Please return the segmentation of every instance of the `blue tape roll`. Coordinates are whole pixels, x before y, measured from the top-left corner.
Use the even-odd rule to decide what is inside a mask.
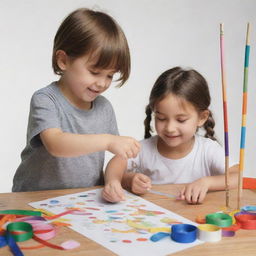
[[[171,239],[177,242],[182,243],[190,243],[195,241],[197,237],[197,227],[193,225],[189,224],[174,224],[176,225],[172,225]]]

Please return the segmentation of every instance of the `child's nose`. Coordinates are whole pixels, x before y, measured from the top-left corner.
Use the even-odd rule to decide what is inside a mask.
[[[170,121],[168,122],[167,122],[166,126],[166,130],[169,132],[175,131],[176,127],[175,122],[171,121]]]
[[[99,78],[97,81],[97,86],[102,88],[106,87],[107,83],[106,79],[104,78]]]

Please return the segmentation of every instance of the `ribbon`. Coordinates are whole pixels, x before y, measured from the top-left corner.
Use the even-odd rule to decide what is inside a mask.
[[[165,237],[170,236],[170,233],[164,232],[159,232],[155,234],[150,237],[150,240],[154,242],[156,242],[164,238]]]
[[[41,212],[30,211],[16,210],[7,210],[5,211],[1,211],[0,215],[6,213],[7,215],[0,216],[0,221],[1,227],[7,222],[14,221],[6,226],[6,231],[3,230],[1,233],[5,233],[5,236],[0,236],[0,248],[4,246],[8,245],[15,256],[23,256],[21,249],[33,249],[40,248],[44,246],[48,246],[56,249],[65,250],[74,249],[80,245],[77,241],[70,240],[63,242],[60,246],[50,243],[46,241],[52,238],[56,235],[56,231],[54,227],[48,223],[45,218],[41,217]],[[40,243],[39,245],[28,247],[19,247],[16,243],[16,241],[19,242],[25,241],[30,239],[32,238]],[[64,215],[70,213],[70,210],[58,215],[51,216],[51,219],[54,219],[61,215]],[[21,217],[17,218],[15,214],[20,215],[26,215],[26,217]],[[33,216],[27,216],[32,212]]]
[[[7,245],[7,242],[4,236],[0,236],[0,248],[1,248]]]
[[[171,238],[173,240],[180,243],[190,243],[195,241],[197,236],[197,227],[193,225],[187,224],[174,224],[176,225],[172,225],[172,229]]]
[[[202,224],[197,227],[198,229],[198,239],[199,239],[206,242],[216,242],[221,240],[222,235],[221,228],[217,226],[210,224]]]
[[[20,242],[28,240],[32,238],[33,234],[33,229],[31,224],[24,222],[14,222],[7,225],[7,230],[13,237],[15,241]],[[19,231],[19,233],[16,232]]]
[[[0,214],[5,214],[3,215],[7,214],[22,215],[37,216],[42,216],[42,213],[38,211],[22,210],[2,210],[1,212],[0,210]]]
[[[242,211],[251,212],[253,213],[256,212],[256,206],[251,206],[250,205],[242,207]]]
[[[227,230],[222,230],[222,236],[225,237],[231,237],[235,236],[235,231]]]
[[[12,236],[9,232],[6,232],[6,239],[7,243],[9,246],[14,255],[15,256],[24,256],[22,252],[16,243],[15,239]]]
[[[223,213],[212,213],[214,214],[210,214],[206,215],[206,223],[208,224],[212,224],[221,227],[227,227],[232,225],[232,217],[230,215]]]
[[[256,216],[255,214],[245,213],[239,213],[235,215],[235,217],[236,221],[240,224],[242,229],[255,230],[256,228]]]

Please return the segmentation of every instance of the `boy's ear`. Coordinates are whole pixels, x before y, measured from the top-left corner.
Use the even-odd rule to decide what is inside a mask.
[[[207,120],[209,116],[210,113],[209,110],[205,110],[201,112],[200,111],[199,120],[198,126],[201,127],[202,127]]]
[[[63,71],[67,70],[66,69],[68,57],[66,53],[64,52],[66,51],[61,50],[57,50],[56,53],[56,59],[58,67]]]

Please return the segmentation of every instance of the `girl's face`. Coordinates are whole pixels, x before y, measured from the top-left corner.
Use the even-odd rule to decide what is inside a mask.
[[[87,56],[83,56],[72,60],[67,56],[63,52],[64,58],[62,55],[61,63],[58,63],[61,67],[63,71],[63,74],[59,82],[61,89],[63,93],[68,99],[72,103],[77,107],[83,109],[91,109],[91,102],[95,100],[95,98],[108,89],[112,81],[113,75],[117,72],[113,69],[98,69],[93,66],[94,62],[88,60]]]
[[[192,104],[170,93],[163,99],[155,105],[154,114],[155,112],[155,127],[160,139],[159,142],[162,146],[164,148],[168,151],[174,151],[182,153],[190,147],[190,149],[194,139],[194,135],[199,127],[203,125],[207,119],[209,114],[207,110],[199,114]]]

